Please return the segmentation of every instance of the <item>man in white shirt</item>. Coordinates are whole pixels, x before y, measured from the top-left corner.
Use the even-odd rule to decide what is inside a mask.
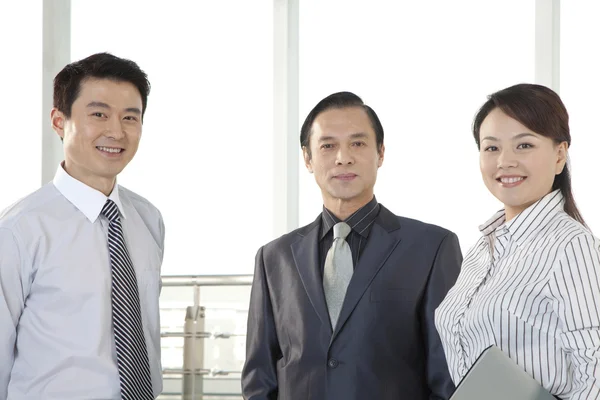
[[[136,63],[102,52],[68,65],[54,79],[54,107],[51,113],[51,125],[63,142],[65,158],[58,168],[54,180],[0,213],[0,400],[45,399],[154,399],[162,390],[160,355],[159,292],[164,243],[164,226],[160,212],[147,200],[116,184],[116,177],[132,159],[138,148],[150,85],[145,74]]]

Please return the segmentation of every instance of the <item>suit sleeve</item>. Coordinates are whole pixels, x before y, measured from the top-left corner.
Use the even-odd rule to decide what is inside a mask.
[[[246,346],[246,359],[241,378],[242,384],[242,393],[245,400],[276,400],[278,396],[277,361],[282,357],[276,331],[269,289],[265,271],[263,255],[263,247],[258,252],[256,257],[254,278],[252,286],[248,316]]]
[[[7,395],[8,385],[14,361],[18,322],[24,307],[24,301],[25,295],[23,289],[21,272],[22,270],[21,257],[17,243],[12,233],[5,229],[0,228],[0,349],[0,400],[7,400]]]
[[[454,391],[455,387],[451,379],[440,338],[435,326],[434,317],[435,310],[455,283],[459,273],[462,261],[462,255],[457,236],[450,231],[443,239],[437,251],[431,271],[423,301],[421,316],[421,323],[426,346],[427,359],[426,364],[426,372],[428,385],[430,389],[430,400],[448,399]]]

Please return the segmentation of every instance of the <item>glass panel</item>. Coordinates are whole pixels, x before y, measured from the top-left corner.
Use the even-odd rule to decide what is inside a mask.
[[[220,2],[172,1],[167,4],[162,2],[106,0],[101,5],[85,0],[72,0],[72,59],[79,59],[96,52],[107,51],[135,61],[148,73],[152,86],[141,144],[137,156],[120,177],[120,183],[147,198],[162,211],[167,232],[163,274],[231,274],[252,272],[254,257],[259,246],[271,240],[273,232],[272,199],[272,33],[272,2],[250,2],[243,0]],[[232,240],[241,235],[244,239],[235,241],[236,251],[230,251]],[[223,223],[239,218],[239,224]]]
[[[227,277],[223,279],[221,286],[170,286],[176,284],[168,277],[164,277],[162,290],[161,311],[162,353],[164,390],[161,399],[176,398],[181,399],[181,393],[204,393],[203,399],[241,399],[240,377],[245,358],[246,326],[250,293],[250,286],[228,286]],[[195,342],[193,337],[185,338],[184,331],[190,336],[194,329],[186,317],[192,316],[188,308],[196,303],[203,307],[198,315],[196,327]],[[193,354],[197,354],[194,365],[190,362]],[[251,283],[251,276],[246,276],[247,283]],[[197,370],[197,375],[191,374],[191,370]],[[193,396],[184,398],[192,400]],[[192,380],[196,386],[192,387]]]
[[[0,211],[19,199],[39,188],[41,183],[41,135],[42,123],[50,124],[50,110],[42,110],[42,26],[43,6],[42,2],[30,2],[8,1],[0,3],[0,13],[3,17],[0,23],[0,46],[3,56],[0,65],[0,87],[2,91],[0,98],[0,108],[5,112],[0,133],[2,152],[0,159],[0,171],[2,171],[2,188],[0,192]],[[42,122],[42,115],[46,116]]]

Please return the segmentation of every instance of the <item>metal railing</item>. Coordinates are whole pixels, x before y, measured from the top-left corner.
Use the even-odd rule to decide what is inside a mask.
[[[235,361],[216,358],[224,364],[229,364],[229,368],[222,368],[205,361],[212,354],[221,354],[219,346],[228,341],[237,341],[239,346],[245,339],[245,320],[249,296],[249,288],[252,282],[252,275],[192,275],[188,276],[162,276],[161,319],[168,314],[175,323],[161,323],[161,344],[163,351],[163,393],[158,399],[169,400],[173,399],[194,400],[241,399],[241,390],[240,381],[241,369],[240,354]],[[237,322],[237,328],[226,330],[211,326],[210,320],[220,314],[224,315],[220,322],[227,324],[227,318],[232,316],[238,320],[243,316],[244,322],[242,331],[241,324]],[[165,362],[166,351],[177,355],[180,350],[182,353],[180,365],[174,366],[172,357],[170,362]],[[210,287],[213,287],[213,297],[221,297],[217,300],[206,298]],[[217,306],[210,306],[214,303],[222,303]],[[213,348],[207,350],[207,344]]]

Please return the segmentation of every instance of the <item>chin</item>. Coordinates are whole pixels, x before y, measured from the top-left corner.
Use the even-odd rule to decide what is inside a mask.
[[[328,194],[333,198],[341,200],[346,200],[346,201],[354,199],[360,196],[362,194],[360,193],[350,192],[336,191],[332,191]]]

